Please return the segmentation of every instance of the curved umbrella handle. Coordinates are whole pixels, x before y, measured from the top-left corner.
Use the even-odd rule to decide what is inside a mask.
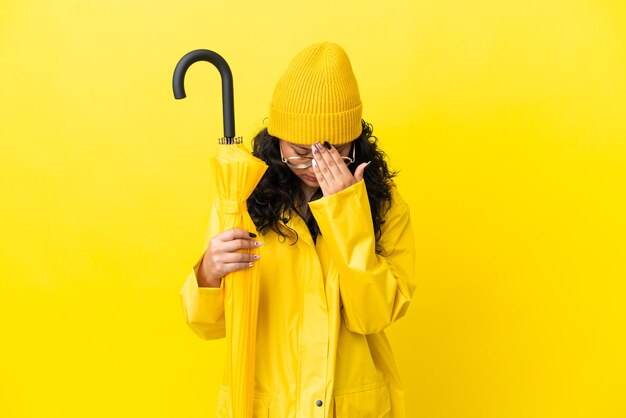
[[[184,86],[184,81],[185,75],[189,67],[194,63],[198,61],[207,61],[214,65],[219,71],[221,76],[222,84],[223,119],[224,129],[224,138],[230,139],[235,137],[234,113],[233,82],[232,73],[226,61],[216,52],[204,49],[199,49],[190,52],[183,56],[175,67],[173,78],[173,84],[174,98],[181,99],[186,97]]]

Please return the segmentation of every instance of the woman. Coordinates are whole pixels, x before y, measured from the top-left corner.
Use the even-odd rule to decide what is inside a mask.
[[[268,126],[253,139],[253,154],[267,163],[268,169],[246,204],[259,233],[236,229],[219,231],[216,203],[213,208],[207,239],[207,249],[187,279],[181,292],[187,322],[201,338],[214,339],[225,336],[222,278],[228,273],[258,264],[260,271],[260,294],[257,330],[254,417],[306,418],[310,417],[399,418],[406,416],[403,389],[389,344],[383,330],[405,314],[415,288],[414,267],[414,246],[409,208],[396,189],[382,151],[378,149],[370,126],[361,119],[362,108],[357,84],[347,54],[336,44],[322,43],[310,46],[295,57],[277,84],[271,105]],[[225,376],[218,398],[217,417],[228,417],[230,406],[229,377]]]

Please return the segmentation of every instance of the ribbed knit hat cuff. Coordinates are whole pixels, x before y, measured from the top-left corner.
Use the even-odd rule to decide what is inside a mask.
[[[341,113],[316,114],[299,114],[280,111],[272,104],[270,110],[268,129],[269,134],[288,142],[303,145],[310,145],[317,141],[327,141],[334,145],[338,145],[350,142],[358,137],[362,131],[362,104]]]

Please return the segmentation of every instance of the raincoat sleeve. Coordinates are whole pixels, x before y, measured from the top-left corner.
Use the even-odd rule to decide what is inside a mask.
[[[342,304],[342,314],[347,328],[354,333],[369,334],[379,332],[398,319],[405,315],[416,286],[414,266],[415,249],[409,208],[394,186],[392,190],[392,204],[386,215],[381,230],[382,234],[379,243],[383,250],[382,255],[376,253],[375,248],[376,243],[365,181],[361,181],[337,193],[308,203],[320,229],[324,240],[328,245],[339,272],[339,285]]]
[[[187,278],[180,292],[185,320],[192,330],[199,336],[204,339],[217,339],[225,337],[224,291],[224,282],[222,281],[220,288],[198,287],[197,274],[203,257],[201,256],[194,266]],[[217,197],[213,204],[209,224],[206,235],[204,248],[206,249],[210,240],[214,236],[220,232],[219,227],[219,220],[217,212],[217,208],[219,204]]]

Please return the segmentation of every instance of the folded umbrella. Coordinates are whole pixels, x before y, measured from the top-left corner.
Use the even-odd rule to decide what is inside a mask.
[[[214,180],[218,195],[219,206],[218,211],[221,230],[240,228],[250,231],[257,230],[247,210],[246,202],[267,169],[267,165],[261,160],[253,156],[244,144],[241,137],[235,137],[233,91],[232,73],[226,61],[218,54],[209,50],[193,50],[181,58],[174,71],[173,82],[174,97],[178,99],[185,98],[184,80],[187,69],[196,61],[207,61],[215,65],[221,74],[224,128],[224,137],[219,139],[216,155],[210,161]],[[224,277],[226,342],[228,352],[227,365],[231,381],[232,411],[232,418],[251,418],[253,411],[256,329],[257,325],[259,294],[259,272],[257,264],[247,269],[231,273]],[[257,252],[256,248],[248,252]]]

